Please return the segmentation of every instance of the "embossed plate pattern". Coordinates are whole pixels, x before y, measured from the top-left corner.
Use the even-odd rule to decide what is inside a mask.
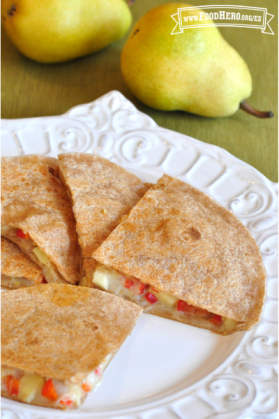
[[[2,398],[2,419],[118,418],[125,419],[193,419],[216,418],[222,419],[261,418],[277,418],[277,258],[277,186],[253,168],[219,148],[159,127],[151,118],[140,112],[118,92],[111,92],[94,102],[76,107],[61,116],[2,121],[2,155],[9,156],[28,154],[41,154],[53,156],[63,152],[76,151],[92,153],[96,152],[139,176],[144,181],[154,182],[164,173],[177,177],[200,189],[236,215],[250,231],[260,248],[268,275],[267,296],[261,321],[252,331],[244,333],[239,332],[226,338],[213,335],[208,332],[153,316],[143,315],[134,331],[107,370],[103,385],[93,393],[79,411],[63,412],[16,403]]]

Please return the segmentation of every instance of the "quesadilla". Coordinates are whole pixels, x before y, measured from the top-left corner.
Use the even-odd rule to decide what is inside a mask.
[[[72,209],[65,190],[61,182],[58,178],[58,171],[57,160],[49,157],[31,155],[18,157],[3,157],[1,173],[2,185],[1,197],[2,203],[2,217],[1,234],[18,245],[29,258],[40,267],[47,282],[69,283],[74,284],[79,281],[80,263],[80,252]]]
[[[211,198],[187,184],[165,175],[151,188],[132,210],[126,220],[118,226],[93,255],[100,264],[94,275],[93,283],[100,288],[133,301],[141,305],[145,312],[210,330],[213,332],[226,335],[239,330],[248,330],[259,321],[265,297],[266,274],[259,249],[246,227],[228,211],[216,203]]]
[[[2,378],[1,389],[2,396],[10,399],[35,405],[65,409],[77,408],[82,404],[88,394],[100,383],[105,369],[133,329],[142,311],[140,306],[96,289],[60,284],[46,284],[2,293],[2,317],[1,374]]]
[[[24,254],[16,244],[1,236],[1,286],[6,288],[13,289],[21,288],[46,282],[42,274],[42,270]]]
[[[92,253],[96,250],[144,194],[148,190],[149,186],[144,184],[134,175],[124,169],[102,157],[96,155],[81,153],[65,153],[58,156],[59,161],[60,177],[66,189],[71,200],[76,221],[76,227],[80,246],[82,251],[83,263],[83,269],[82,278],[80,285],[92,287],[93,274],[98,264],[92,257]]]

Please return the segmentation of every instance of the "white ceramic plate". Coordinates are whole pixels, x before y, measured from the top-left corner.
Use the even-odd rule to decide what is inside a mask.
[[[222,149],[159,127],[146,115],[140,112],[118,92],[111,92],[94,102],[75,107],[62,116],[2,121],[2,156],[12,156],[26,154],[41,154],[53,156],[63,152],[78,151],[91,153],[96,152],[136,174],[144,181],[154,182],[164,173],[177,177],[200,189],[236,215],[248,228],[260,247],[268,275],[267,297],[261,322],[250,332],[239,332],[227,337],[221,337],[199,329],[149,315],[143,315],[133,332],[106,371],[103,384],[92,394],[78,411],[65,412],[30,406],[2,399],[2,419],[51,419],[74,418],[140,419],[269,418],[277,417],[277,299],[277,205],[276,194],[277,186],[253,168],[242,162]]]

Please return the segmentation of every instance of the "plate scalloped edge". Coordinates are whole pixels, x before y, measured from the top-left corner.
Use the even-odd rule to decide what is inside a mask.
[[[211,375],[175,396],[150,406],[134,408],[124,412],[91,414],[81,413],[79,417],[133,419],[199,419],[210,418],[223,419],[262,418],[266,419],[277,417],[277,353],[278,349],[277,336],[277,261],[278,257],[277,244],[277,195],[278,185],[270,181],[258,171],[220,148],[160,127],[148,116],[140,112],[120,92],[112,91],[92,103],[76,106],[63,115],[59,116],[10,120],[2,120],[2,155],[41,154],[55,156],[60,153],[76,151],[85,152],[96,152],[138,175],[143,171],[155,180],[164,173],[174,176],[191,184],[206,193],[237,216],[250,231],[260,248],[267,272],[267,296],[261,321],[252,331],[246,333],[241,343],[225,363],[215,370]],[[3,399],[1,419],[38,419],[49,418],[49,411],[26,410],[26,406]],[[52,412],[51,419],[73,418],[74,413]]]

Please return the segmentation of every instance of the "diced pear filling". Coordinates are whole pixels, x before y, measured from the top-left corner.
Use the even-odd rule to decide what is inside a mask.
[[[38,247],[34,247],[33,251],[40,263],[41,263],[49,267],[50,268],[54,267],[53,266],[52,262],[50,260],[43,250]],[[1,232],[4,234],[10,230],[19,230],[15,228],[1,224]]]
[[[94,274],[93,279],[93,284],[100,288],[104,290],[108,290],[109,286],[109,277],[107,274],[107,273],[100,269],[97,269]]]
[[[52,267],[52,263],[44,251],[38,247],[36,247],[32,250],[39,261],[41,263],[51,268]]]
[[[132,277],[132,280],[114,269],[103,265],[100,265],[94,273],[92,283],[97,287],[103,290],[114,293],[119,296],[125,297],[139,304],[145,308],[155,302],[147,298],[148,294],[153,294],[152,299],[154,300],[153,296],[155,296],[158,301],[177,313],[177,304],[179,300],[178,298],[165,292],[158,290],[156,287],[141,283],[138,279]],[[235,328],[238,323],[234,320],[229,319],[222,317],[222,321],[220,316],[214,316],[219,318],[222,322],[215,324],[211,322],[211,325],[223,332],[228,332]],[[199,316],[192,309],[189,313],[180,311],[181,315]],[[215,315],[212,313],[206,312],[206,310],[201,310],[210,316],[206,319],[202,319],[205,321],[210,321],[210,318]],[[139,289],[139,285],[146,287],[146,290],[141,292],[137,292]],[[195,307],[189,306],[193,309]]]
[[[78,380],[73,377],[73,379],[63,381],[61,380],[45,378],[37,374],[30,374],[19,369],[2,366],[1,369],[1,389],[9,393],[12,391],[11,395],[15,396],[17,399],[26,403],[37,402],[42,402],[48,399],[54,403],[54,405],[61,406],[64,408],[69,408],[78,407],[86,396],[86,394],[101,384],[104,370],[112,357],[112,355],[108,355],[96,369],[86,376],[82,374]],[[7,387],[7,377],[19,383],[17,390]],[[45,388],[49,381],[51,381],[52,390],[49,396]],[[53,398],[53,394],[57,395]]]
[[[25,237],[25,240],[28,244],[27,249],[24,245],[22,248],[25,253],[37,264],[40,266],[43,272],[43,276],[45,277],[47,282],[67,283],[67,282],[60,273],[56,267],[51,261],[44,251],[37,246],[32,239],[30,239],[28,234],[28,237]],[[3,225],[1,227],[3,234],[6,234],[10,230],[16,233],[19,229]],[[13,239],[13,237],[10,238],[8,234],[7,234],[7,238],[9,238],[17,243],[17,241]],[[39,280],[38,283],[44,282]]]
[[[118,280],[120,279],[121,275],[115,270],[114,269],[103,266],[99,266],[95,271],[93,277],[93,281],[92,279],[93,284],[100,288],[104,290],[109,290],[109,287],[113,281]]]
[[[43,250],[38,247],[36,247],[32,250],[35,255],[37,259],[40,264],[42,271],[48,282],[61,282],[65,283],[66,282],[56,268],[56,267]]]
[[[229,332],[231,330],[235,328],[238,323],[237,321],[231,319],[225,318],[223,317],[224,322],[221,327],[221,330],[225,332]]]
[[[36,374],[27,374],[27,373],[21,378],[20,383],[19,391],[18,395],[18,399],[24,402],[29,403],[35,398],[37,392],[41,391],[44,384],[44,378]]]
[[[21,281],[15,277],[11,277],[11,281],[13,285],[13,286],[18,287],[21,285]]]
[[[154,287],[152,285],[151,292],[154,290],[154,293],[153,293],[160,302],[170,307],[174,307],[177,303],[178,302],[178,298],[164,292],[158,290]]]

